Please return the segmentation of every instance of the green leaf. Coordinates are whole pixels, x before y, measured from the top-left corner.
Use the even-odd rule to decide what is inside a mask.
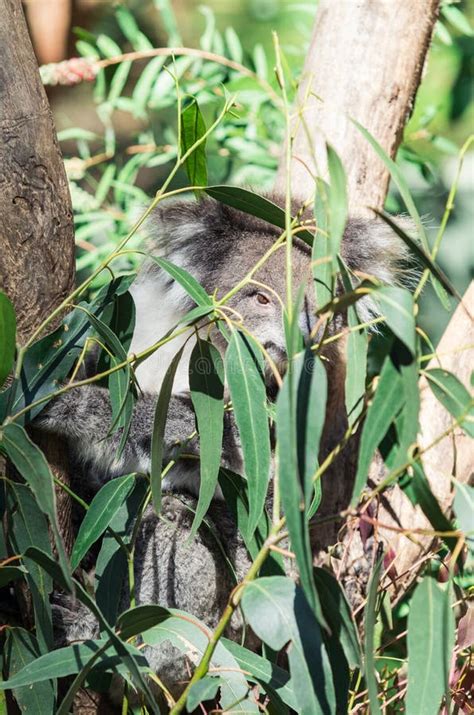
[[[380,702],[378,696],[378,689],[376,676],[375,657],[375,629],[377,617],[377,610],[376,605],[378,589],[383,561],[383,552],[380,548],[381,544],[379,544],[379,553],[369,581],[367,595],[367,600],[364,612],[365,631],[364,638],[365,668],[365,678],[369,696],[370,710],[371,715],[381,715]]]
[[[241,63],[243,58],[243,49],[239,38],[235,30],[231,27],[227,27],[225,30],[225,39],[226,43],[229,53],[230,58],[237,62]]]
[[[90,640],[57,649],[37,657],[7,680],[0,683],[0,689],[21,688],[45,681],[56,678],[62,678],[77,674],[86,666],[91,656],[95,654],[108,643],[108,639],[101,639],[97,640]],[[110,646],[101,653],[97,663],[102,670],[111,670],[119,673],[121,663],[113,648]],[[128,649],[136,658],[142,669],[149,671],[149,667],[145,657],[135,648],[131,645],[126,645]],[[43,709],[37,709],[34,714],[45,712]]]
[[[225,372],[232,400],[236,424],[239,430],[242,446],[245,473],[249,486],[249,499],[250,511],[248,529],[248,537],[252,535],[263,511],[267,492],[270,463],[270,440],[268,418],[266,407],[266,391],[263,372],[263,365],[254,340],[233,329],[225,357]]]
[[[62,540],[59,531],[56,512],[54,480],[51,470],[42,452],[29,438],[23,427],[14,423],[10,423],[3,428],[3,434],[2,443],[7,455],[21,475],[29,485],[34,494],[39,507],[48,518],[52,529],[60,563],[67,583],[71,585],[70,571]]]
[[[245,672],[250,673],[251,677],[269,694],[271,699],[274,697],[274,693],[289,707],[296,712],[297,706],[297,702],[290,677],[288,672],[261,656],[256,654],[235,642],[222,637],[221,642],[234,657],[238,663],[239,667]]]
[[[352,329],[349,333],[347,339],[347,352],[345,386],[345,402],[349,425],[352,426],[363,411],[367,369],[368,336],[365,328],[355,329],[361,322],[357,313],[357,308],[350,305],[347,309],[347,316],[348,326]],[[344,289],[347,295],[354,292],[349,272],[341,258],[339,261]]]
[[[28,573],[26,568],[22,567],[14,566],[0,566],[0,589],[12,582],[20,579],[21,578],[25,578],[26,574]]]
[[[193,538],[205,515],[214,496],[217,484],[221,457],[224,422],[224,368],[222,358],[218,350],[208,341],[202,340],[197,336],[196,344],[191,354],[189,364],[189,382],[192,402],[196,416],[200,447],[200,477],[199,498],[189,539]]]
[[[407,245],[410,250],[433,275],[452,296],[457,296],[458,293],[444,273],[434,262],[428,253],[412,238],[407,234],[405,230],[394,221],[393,218],[384,212],[376,210],[375,213],[381,217],[403,241]]]
[[[467,484],[456,483],[454,502],[454,511],[460,527],[466,536],[466,542],[470,550],[474,553],[474,487]]]
[[[317,228],[312,248],[312,267],[317,311],[321,311],[322,307],[331,302],[333,297],[333,276],[332,253],[330,234],[330,220],[328,202],[330,187],[324,180],[317,178],[316,183],[317,190],[315,195],[314,212],[315,220]]]
[[[139,477],[135,479],[133,488],[125,501],[110,522],[109,529],[104,535],[95,568],[95,597],[97,605],[109,623],[114,623],[117,616],[125,578],[127,574],[127,556],[121,546],[114,537],[111,532],[119,536],[123,544],[128,545],[131,539],[134,525],[138,512],[148,493],[148,479]]]
[[[248,526],[249,512],[248,494],[249,486],[247,480],[227,469],[221,468],[219,472],[219,484],[222,490],[227,507],[232,515],[243,538],[246,547],[251,557],[255,559],[269,533],[269,518],[265,509],[254,532],[251,537],[248,536],[249,532]],[[261,569],[261,575],[284,575],[284,569],[281,556],[275,552],[270,552]]]
[[[312,567],[312,556],[308,524],[306,514],[313,492],[313,477],[318,465],[319,442],[325,417],[326,393],[326,373],[319,358],[308,348],[305,353],[300,353],[289,367],[278,395],[276,411],[277,439],[277,452],[282,501],[289,531],[292,548],[295,554],[302,584],[306,595],[320,623],[324,623],[317,595],[314,586]]]
[[[102,535],[110,524],[112,520],[127,498],[134,485],[135,479],[134,475],[129,475],[108,481],[94,497],[84,518],[81,523],[77,537],[75,541],[71,556],[71,569],[74,571],[90,548]]]
[[[14,361],[16,345],[15,346],[16,336],[16,321],[15,312],[12,304],[8,297],[0,290],[0,387],[2,386],[12,369]]]
[[[337,271],[337,259],[347,220],[348,214],[348,202],[346,181],[346,177],[343,165],[336,151],[328,144],[326,144],[329,176],[330,179],[328,201],[330,236],[330,244],[333,261],[333,266]]]
[[[123,6],[118,6],[115,11],[115,16],[120,28],[125,36],[131,44],[134,50],[139,51],[144,51],[152,49],[153,45],[139,28],[135,19],[131,12]]]
[[[455,375],[446,370],[439,368],[433,368],[424,372],[431,389],[438,400],[448,411],[455,419],[460,421],[460,425],[469,436],[474,437],[474,400],[468,391]]]
[[[416,341],[414,307],[413,297],[408,290],[401,288],[387,285],[379,287],[373,294],[373,298],[379,303],[381,312],[384,316],[388,326],[392,331],[406,346],[413,356],[416,352]]]
[[[412,464],[412,476],[405,475],[400,481],[400,486],[407,495],[414,506],[419,505],[427,519],[436,531],[445,532],[455,531],[455,527],[443,512],[436,498],[432,492],[428,480],[420,463],[416,462]],[[457,545],[456,537],[442,536],[443,540],[452,553]]]
[[[407,362],[405,347],[395,340],[391,352],[392,359],[397,361],[403,395],[403,401],[402,408],[396,418],[395,423],[397,435],[397,443],[395,449],[384,460],[391,471],[399,469],[408,462],[416,445],[419,429],[420,395],[418,381],[418,362],[413,359]]]
[[[470,37],[474,36],[474,30],[471,25],[467,16],[462,10],[455,6],[446,4],[442,6],[441,12],[444,17],[462,34]]]
[[[206,126],[198,104],[196,99],[193,99],[183,110],[181,114],[181,151],[183,156],[186,153],[203,137],[206,132]],[[206,141],[202,141],[192,152],[185,161],[185,165],[191,186],[207,186],[207,174],[206,153],[205,149]]]
[[[151,59],[146,66],[136,83],[132,96],[135,107],[136,116],[140,116],[145,110],[150,98],[153,86],[167,58],[158,56]]]
[[[55,692],[54,679],[58,676],[53,671],[48,677],[41,680],[49,682],[36,683],[33,687],[25,687],[31,685],[31,682],[21,685],[21,674],[35,668],[40,657],[40,653],[36,639],[32,634],[22,628],[14,627],[7,627],[3,654],[5,674],[9,677],[7,681],[0,682],[0,689],[12,689],[14,698],[22,713],[33,715],[40,715],[55,712]],[[14,683],[20,681],[18,685]]]
[[[367,480],[368,473],[374,452],[383,439],[396,415],[402,406],[404,399],[403,385],[400,372],[389,354],[385,360],[378,382],[374,397],[369,405],[363,429],[360,445],[357,469],[351,502],[353,507],[357,504]]]
[[[145,604],[129,609],[121,614],[117,620],[117,627],[120,631],[121,639],[127,640],[148,630],[168,619],[173,615],[170,610],[155,604]]]
[[[100,51],[104,56],[108,58],[115,57],[121,55],[121,50],[118,44],[114,42],[111,38],[104,34],[100,34],[97,38],[96,43]]]
[[[164,641],[168,641],[186,655],[190,652],[195,653],[199,660],[202,656],[209,642],[210,632],[206,626],[189,614],[170,608],[171,616],[158,625],[143,633],[142,638],[144,643],[154,647],[160,646]],[[259,710],[256,703],[248,692],[249,688],[244,675],[240,670],[236,660],[219,640],[211,660],[210,667],[218,669],[221,677],[221,692],[220,703],[224,710],[231,707],[231,712],[257,714]]]
[[[285,211],[273,202],[249,190],[234,186],[217,185],[206,187],[205,191],[208,195],[224,204],[244,212],[262,219],[282,229],[285,229],[286,223]],[[313,239],[313,234],[309,231],[305,230],[297,232],[298,237],[312,247]]]
[[[212,305],[212,301],[204,289],[192,275],[182,268],[163,258],[151,256],[152,259],[175,280],[180,284],[197,305],[202,307]]]
[[[338,640],[343,650],[350,668],[353,669],[362,667],[361,649],[358,631],[352,613],[351,608],[338,581],[330,572],[323,568],[314,568],[314,575],[315,582],[323,613],[333,636]]]
[[[205,677],[193,684],[188,694],[186,703],[188,712],[193,712],[201,703],[215,698],[221,684],[221,680],[220,677],[205,676]]]
[[[408,650],[408,687],[406,701],[406,715],[433,714],[438,714],[444,692],[449,692],[448,679],[454,643],[454,615],[451,605],[451,589],[449,584],[439,585],[433,576],[428,573],[418,585],[411,600],[408,618],[408,634],[407,638]]]
[[[398,165],[391,159],[373,136],[360,124],[356,120],[351,119],[354,125],[370,144],[387,168],[401,196],[410,215],[414,221],[426,253],[430,252],[425,229],[422,222],[418,211],[412,197],[406,181]]]
[[[8,484],[7,499],[7,507],[8,523],[7,536],[11,552],[18,554],[24,554],[29,547],[33,545],[38,546],[51,556],[51,547],[47,521],[39,507],[30,489],[25,485],[10,480]],[[52,582],[48,574],[33,561],[22,556],[22,560],[27,570],[26,579],[31,596],[34,610],[36,636],[40,652],[44,652],[53,648],[53,636],[52,615],[49,597],[52,590]]]
[[[160,391],[156,405],[152,432],[151,451],[150,481],[154,508],[158,515],[161,510],[162,476],[163,464],[164,440],[165,430],[168,410],[175,374],[183,353],[184,345],[173,358],[166,372],[161,385]]]
[[[301,590],[290,578],[276,576],[260,578],[250,583],[246,586],[241,603],[243,612],[247,621],[256,635],[273,649],[278,651],[291,641],[291,647],[287,650],[292,682],[299,715],[315,715],[335,712],[335,697],[330,667],[318,623]]]
[[[109,93],[107,98],[107,102],[113,103],[120,97],[125,86],[129,75],[132,64],[130,61],[125,61],[120,63],[113,76],[110,87]]]

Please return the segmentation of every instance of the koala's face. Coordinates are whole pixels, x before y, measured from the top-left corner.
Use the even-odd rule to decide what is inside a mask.
[[[241,317],[243,325],[265,349],[278,366],[283,367],[286,359],[286,346],[283,313],[287,301],[286,270],[286,249],[283,244],[275,251],[253,276],[251,281],[244,286],[226,304],[236,313],[229,316],[237,320]],[[299,326],[306,343],[312,339],[312,331],[315,324],[315,312],[316,308],[313,282],[311,272],[311,259],[310,252],[298,244],[293,246],[292,257],[292,295],[295,302],[300,288],[304,291],[301,304],[297,318]],[[218,286],[218,296],[222,296],[248,274],[259,259],[274,244],[275,238],[266,234],[242,236],[225,272],[225,281]]]

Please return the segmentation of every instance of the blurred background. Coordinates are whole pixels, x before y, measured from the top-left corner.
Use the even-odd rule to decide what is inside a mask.
[[[272,30],[278,33],[294,88],[301,72],[317,7],[317,0],[212,0],[204,6],[196,0],[130,0],[124,3],[105,0],[29,0],[24,3],[31,34],[39,64],[56,63],[76,55],[103,60],[132,51],[144,53],[154,47],[191,47],[218,54],[251,70],[249,77],[243,77],[236,69],[183,55],[119,62],[99,72],[95,81],[69,86],[47,86],[67,169],[75,213],[79,278],[90,272],[124,235],[166,177],[176,159],[178,90],[183,103],[188,95],[196,96],[208,126],[214,120],[223,104],[225,93],[238,91],[238,105],[207,141],[209,183],[251,184],[257,191],[272,187],[283,135],[283,120],[263,87],[268,82],[275,90]],[[474,130],[474,0],[444,2],[415,106],[397,157],[434,242],[452,183],[458,182],[455,206],[439,252],[439,262],[462,294],[474,273],[474,143],[467,149],[461,174],[457,177],[460,151]],[[422,325],[435,345],[451,314],[426,287],[422,304]],[[386,209],[396,212],[404,209],[396,192],[391,190]],[[118,268],[124,270],[135,267],[138,255],[126,254]],[[173,186],[187,185],[185,174],[177,176]],[[139,236],[131,247],[139,247]]]

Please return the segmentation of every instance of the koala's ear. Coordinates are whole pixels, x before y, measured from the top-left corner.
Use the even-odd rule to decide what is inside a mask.
[[[373,276],[384,283],[395,285],[404,285],[409,286],[413,281],[413,276],[415,268],[413,260],[405,244],[389,225],[381,219],[349,219],[342,243],[342,255],[351,270]],[[397,216],[394,220],[408,235],[414,238],[417,233],[411,218],[404,216]]]
[[[150,253],[168,258],[179,265],[183,265],[183,259],[186,253],[192,252],[194,242],[200,242],[208,232],[205,209],[198,202],[193,200],[185,201],[165,201],[157,207],[146,223],[146,228],[148,236],[148,249]]]
[[[350,219],[347,225],[341,248],[343,258],[352,271],[370,275],[374,277],[383,283],[411,288],[415,285],[419,271],[413,258],[405,244],[389,225],[381,219]],[[373,301],[369,299],[363,299],[360,303],[358,310],[361,319],[368,320],[379,312]],[[414,224],[408,216],[398,216],[393,219],[410,237],[416,238],[416,230]]]

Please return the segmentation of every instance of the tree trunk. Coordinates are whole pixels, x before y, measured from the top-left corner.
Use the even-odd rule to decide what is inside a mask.
[[[51,113],[28,34],[20,0],[0,0],[0,258],[0,289],[8,295],[15,306],[18,328],[18,342],[22,344],[47,315],[69,294],[74,285],[75,273],[72,210],[65,170],[56,137]],[[67,481],[66,451],[60,441],[43,439],[41,446],[52,465],[57,477]],[[58,494],[58,517],[67,546],[70,539],[70,500],[61,489]]]
[[[330,143],[340,155],[346,171],[351,215],[373,215],[371,208],[383,209],[390,175],[371,147],[348,118],[354,118],[370,131],[390,156],[394,158],[413,104],[437,15],[439,0],[421,2],[381,0],[320,0],[312,40],[298,93],[291,167],[291,184],[294,195],[310,198],[314,192],[314,175],[326,177],[325,142]],[[429,535],[401,533],[403,529],[431,529],[419,508],[414,509],[402,491],[396,485],[383,494],[376,518],[375,536],[385,541],[386,550],[394,559],[393,570],[398,576],[394,585],[395,594],[401,595],[411,583],[433,540]],[[459,430],[428,451],[423,460],[432,489],[445,509],[449,507],[452,497],[451,474],[461,481],[468,481],[472,457],[467,437]],[[469,352],[456,352],[460,339],[467,347],[472,341],[472,317],[469,312],[474,300],[473,286],[457,309],[439,346],[441,359],[432,362],[455,373],[464,384],[469,383]],[[358,519],[348,519],[342,537],[342,560],[332,564],[349,587],[353,602],[357,603],[363,594],[370,557],[365,546],[367,536]],[[420,385],[422,395],[420,447],[426,447],[451,424],[452,419],[423,381]],[[354,454],[346,455],[345,468],[333,471],[337,480],[329,485],[331,511],[343,510],[347,505],[348,490],[346,485],[355,465]],[[378,456],[372,465],[370,478],[378,481],[385,468]],[[285,190],[285,158],[283,154],[277,178],[277,188]]]
[[[74,285],[74,239],[71,204],[63,162],[56,138],[49,104],[39,76],[38,69],[24,19],[20,0],[0,0],[0,196],[0,249],[1,253],[0,274],[0,288],[6,292],[15,305],[19,339],[21,343],[68,294]]]
[[[292,150],[291,181],[294,194],[306,198],[314,192],[314,174],[325,176],[325,141],[330,142],[342,159],[347,173],[351,213],[367,214],[367,207],[382,209],[388,188],[389,174],[368,143],[349,119],[354,118],[370,131],[391,156],[395,156],[419,84],[439,5],[439,0],[426,0],[419,2],[407,0],[320,0],[311,43],[306,59],[296,105],[298,126]],[[276,183],[284,187],[285,167],[282,160]]]

